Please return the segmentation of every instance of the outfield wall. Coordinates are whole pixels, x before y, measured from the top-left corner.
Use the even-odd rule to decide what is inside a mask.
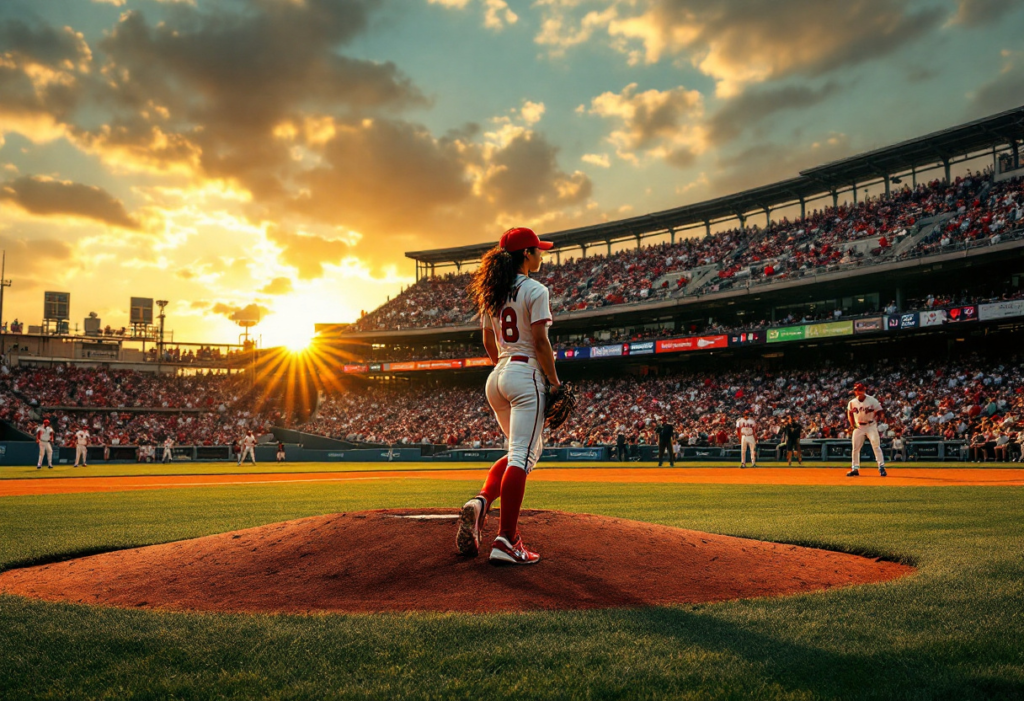
[[[501,449],[456,449],[433,454],[437,446],[359,448],[355,449],[312,449],[293,444],[286,444],[286,462],[494,462],[507,453]],[[961,441],[908,440],[908,458],[914,460],[937,461],[958,461],[966,459],[965,443]],[[616,459],[614,446],[545,448],[542,461],[573,462],[607,462]],[[849,461],[852,450],[850,440],[815,440],[802,442],[803,459],[807,461]],[[175,446],[173,450],[173,462],[229,462],[237,459],[228,446]],[[0,441],[0,466],[30,466],[36,464],[39,453],[37,443],[26,441]],[[739,446],[697,447],[685,446],[677,457],[680,462],[728,461],[739,462]],[[87,454],[89,464],[137,464],[137,446],[90,446]],[[658,460],[658,447],[649,445],[627,446],[627,460],[647,462]],[[758,459],[762,461],[785,459],[786,455],[777,453],[778,444],[763,442],[757,445]],[[276,445],[261,445],[254,448],[257,462],[276,462]],[[75,448],[54,448],[54,465],[74,464]],[[874,459],[869,444],[862,449],[861,464],[872,464]],[[892,460],[892,449],[887,447],[883,451],[887,460]],[[161,462],[163,448],[158,448],[154,462]]]

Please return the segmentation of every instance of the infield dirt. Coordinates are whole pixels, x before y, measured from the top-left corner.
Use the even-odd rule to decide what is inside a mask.
[[[48,600],[127,607],[198,611],[302,613],[323,612],[444,611],[477,612],[611,608],[710,602],[741,598],[784,595],[894,579],[914,572],[910,566],[837,552],[716,535],[609,517],[551,511],[524,511],[520,522],[528,545],[542,554],[542,562],[526,567],[494,567],[487,562],[487,546],[479,558],[461,558],[454,553],[455,512],[450,509],[372,511],[318,516],[189,540],[101,554],[62,562],[8,571],[0,574],[0,591]]]

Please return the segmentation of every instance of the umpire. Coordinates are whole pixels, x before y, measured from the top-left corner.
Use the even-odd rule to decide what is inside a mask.
[[[788,456],[788,465],[791,466],[794,452],[796,453],[798,460],[798,464],[802,466],[802,455],[801,440],[803,428],[796,416],[789,415],[789,420],[783,429],[786,441],[786,449]]]
[[[658,459],[660,468],[663,464],[664,454],[667,452],[671,468],[674,467],[674,454],[673,443],[675,436],[674,426],[666,419],[657,429],[657,433],[659,441]]]
[[[622,425],[619,425],[617,430],[615,455],[618,461],[626,461],[628,458],[627,443],[625,429]]]

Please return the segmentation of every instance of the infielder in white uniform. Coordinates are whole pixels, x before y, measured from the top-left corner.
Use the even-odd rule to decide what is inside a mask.
[[[168,436],[163,443],[162,462],[166,463],[172,460],[172,451],[174,444],[173,436]]]
[[[870,441],[881,477],[887,476],[884,461],[884,456],[881,449],[877,423],[881,418],[883,410],[879,402],[875,397],[867,395],[865,387],[862,383],[855,383],[854,388],[855,397],[847,405],[847,415],[852,431],[852,469],[847,473],[847,477],[856,477],[860,475],[859,470],[860,454],[865,438]]]
[[[478,496],[468,501],[462,508],[456,543],[460,555],[473,556],[478,554],[481,535],[487,512],[494,501],[501,499],[499,531],[491,549],[490,562],[521,565],[536,563],[541,557],[526,548],[518,531],[518,521],[527,477],[542,454],[546,381],[554,388],[560,386],[548,333],[552,318],[548,288],[528,276],[541,268],[543,252],[554,245],[543,241],[529,228],[515,228],[505,232],[497,246],[485,254],[470,289],[480,308],[484,347],[495,366],[486,383],[486,397],[508,442],[508,454],[493,465]]]
[[[75,462],[73,467],[78,467],[80,462],[87,468],[87,449],[90,436],[88,431],[83,427],[78,430],[75,434],[76,452]]]
[[[52,443],[54,436],[54,432],[48,419],[44,419],[42,425],[36,429],[36,441],[39,446],[39,456],[37,465],[37,469],[41,469],[43,461],[44,455],[46,456],[49,470],[53,467],[52,462],[53,450]]]
[[[248,430],[241,442],[242,449],[238,461],[239,466],[244,461],[247,455],[250,457],[252,464],[256,464],[254,450],[257,440],[250,429]]]
[[[750,410],[748,409],[743,412],[743,417],[736,421],[737,435],[740,441],[741,451],[741,469],[746,467],[746,455],[749,448],[752,467],[756,467],[756,441],[757,423],[750,415]]]

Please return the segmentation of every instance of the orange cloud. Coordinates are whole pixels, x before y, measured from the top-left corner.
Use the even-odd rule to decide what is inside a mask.
[[[69,216],[89,219],[126,229],[139,230],[141,226],[138,220],[128,214],[122,202],[100,188],[67,181],[59,181],[37,176],[25,176],[0,184],[0,201],[8,201],[33,214],[44,216]]]

